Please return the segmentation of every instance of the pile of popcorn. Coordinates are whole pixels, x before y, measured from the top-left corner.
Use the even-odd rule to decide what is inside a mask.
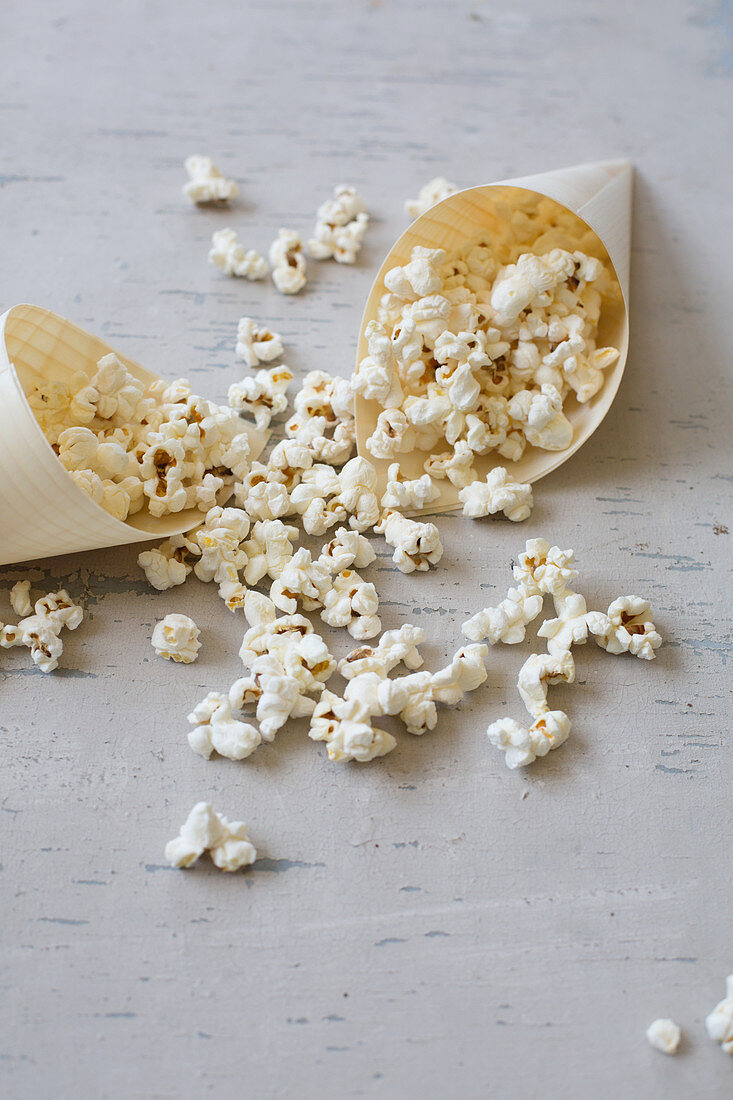
[[[235,409],[208,401],[194,394],[183,378],[171,383],[157,381],[147,386],[132,375],[113,352],[101,358],[92,377],[81,371],[68,382],[44,381],[33,388],[27,398],[41,427],[59,459],[77,485],[113,517],[123,521],[145,508],[156,517],[194,507],[206,513],[222,496],[227,499],[236,480],[244,478],[249,471],[249,434]]]
[[[367,356],[360,361],[352,382],[357,393],[381,409],[366,447],[375,458],[392,461],[415,450],[427,453],[424,468],[433,478],[448,479],[461,490],[474,481],[473,462],[479,456],[495,454],[513,462],[521,458],[528,445],[551,451],[565,450],[572,442],[573,428],[563,408],[569,395],[585,404],[603,387],[605,372],[620,356],[617,348],[595,346],[603,304],[617,299],[620,291],[607,266],[592,254],[592,233],[581,234],[570,217],[562,232],[548,224],[556,215],[555,204],[540,203],[537,210],[514,219],[505,231],[466,244],[457,254],[418,246],[413,249],[410,262],[387,272],[377,318],[366,328]],[[573,252],[557,246],[558,240],[580,242]]]
[[[15,624],[0,624],[0,648],[26,647],[35,665],[44,673],[53,672],[58,666],[59,658],[63,651],[62,629],[75,630],[83,620],[84,614],[82,607],[73,602],[66,589],[47,593],[32,604],[30,594],[30,580],[21,580],[14,585],[10,594],[11,607],[20,620]]]

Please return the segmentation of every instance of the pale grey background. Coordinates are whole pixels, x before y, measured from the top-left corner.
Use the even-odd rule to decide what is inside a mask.
[[[38,585],[66,584],[89,608],[89,621],[67,640],[62,671],[44,678],[15,650],[1,655],[3,962],[2,1069],[7,1097],[304,1098],[721,1098],[733,1094],[733,1062],[704,1036],[703,1021],[733,970],[730,713],[731,420],[730,188],[731,4],[710,2],[599,3],[269,2],[154,0],[115,4],[4,1],[0,47],[0,303],[29,301],[54,308],[170,378],[185,374],[207,395],[220,398],[242,371],[232,355],[237,317],[250,312],[284,333],[290,366],[350,372],[361,306],[381,256],[406,223],[401,204],[436,172],[468,185],[598,158],[626,156],[636,163],[631,352],[624,383],[607,421],[581,453],[536,488],[537,507],[527,524],[442,518],[446,557],[429,576],[402,577],[383,555],[370,572],[383,594],[385,627],[410,619],[426,627],[429,668],[460,644],[460,621],[507,589],[510,559],[527,537],[542,535],[575,548],[590,606],[633,591],[652,599],[666,644],[653,664],[607,656],[592,644],[577,652],[580,686],[553,690],[574,721],[570,743],[524,773],[509,773],[483,731],[501,713],[522,714],[513,679],[531,644],[492,652],[489,683],[422,740],[401,735],[398,750],[373,766],[332,766],[300,728],[243,763],[199,760],[187,747],[185,713],[204,693],[234,680],[243,625],[199,582],[162,595],[147,589],[132,548],[3,569],[2,590],[26,575]],[[308,292],[289,300],[267,286],[224,280],[205,261],[211,230],[232,223],[246,244],[264,250],[281,224],[308,233],[316,207],[339,181],[356,183],[374,217],[358,267],[312,264]],[[198,798],[248,822],[262,858],[250,873],[225,877],[205,863],[189,874],[165,869],[162,849]],[[241,182],[241,199],[229,213],[196,212],[180,196],[183,158],[206,152]],[[199,663],[184,669],[155,659],[148,641],[154,621],[173,609],[192,613],[204,632]],[[658,1015],[673,1015],[686,1029],[682,1055],[668,1060],[647,1046],[643,1029]]]

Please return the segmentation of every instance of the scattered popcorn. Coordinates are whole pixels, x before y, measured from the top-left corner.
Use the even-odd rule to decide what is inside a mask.
[[[282,356],[284,348],[280,335],[258,325],[252,318],[243,317],[238,321],[237,338],[235,349],[236,355],[244,361],[248,367],[255,368],[263,361],[269,362]]]
[[[515,579],[526,592],[536,594],[549,594],[559,598],[565,596],[569,584],[577,578],[579,572],[574,569],[574,550],[561,550],[556,546],[551,547],[547,540],[541,538],[526,541],[525,551],[518,556],[517,562],[512,566]]]
[[[326,742],[329,759],[335,762],[357,761],[361,763],[370,761],[393,750],[397,744],[395,738],[384,730],[372,727],[370,720],[371,715],[366,715],[357,701],[343,699],[325,689],[312,715],[309,737],[313,740]]]
[[[651,1046],[666,1054],[673,1055],[677,1052],[681,1038],[681,1029],[672,1019],[657,1019],[646,1029],[646,1036]]]
[[[384,679],[400,662],[413,671],[424,663],[417,647],[425,641],[424,630],[405,623],[400,629],[383,632],[376,647],[364,646],[354,650],[338,663],[338,671],[344,678],[349,680],[366,672],[375,672]]]
[[[412,480],[401,479],[399,463],[394,463],[388,467],[388,481],[386,490],[381,499],[381,505],[383,509],[412,509],[421,510],[440,496],[440,490],[436,487],[429,474],[425,474],[420,478]]]
[[[313,258],[321,260],[333,257],[340,263],[353,264],[360,249],[369,221],[364,204],[353,187],[340,185],[334,189],[333,198],[323,203],[318,209],[314,235],[308,242],[308,251]]]
[[[415,735],[421,735],[435,728],[437,721],[437,713],[433,693],[433,675],[425,670],[397,678],[394,683],[407,692],[407,702],[398,715],[405,725],[408,733]]]
[[[237,197],[238,191],[236,183],[223,177],[216,166],[210,158],[198,155],[193,155],[188,157],[184,163],[190,180],[183,187],[183,194],[197,205],[224,205],[231,199]]]
[[[481,644],[472,644],[458,650],[449,665],[435,673],[432,678],[432,691],[435,701],[449,705],[458,704],[466,692],[473,691],[486,681],[487,675],[484,661],[488,654],[488,646]]]
[[[286,424],[286,434],[301,444],[309,448],[317,462],[340,466],[350,458],[354,448],[356,433],[354,414],[354,399],[348,380],[333,376],[323,371],[317,370],[308,372],[294,400],[295,414]]]
[[[375,585],[364,581],[355,571],[346,569],[329,579],[330,587],[323,591],[323,610],[320,617],[329,625],[335,627],[346,627],[351,636],[358,640],[364,640],[373,637],[381,631],[381,622],[377,614],[379,601]]]
[[[384,534],[387,543],[394,548],[393,560],[402,573],[410,573],[416,570],[424,571],[442,559],[443,549],[438,530],[434,524],[418,522],[393,511],[387,510],[383,514],[379,525],[375,526],[375,532]]]
[[[496,608],[484,608],[463,624],[462,631],[470,640],[479,641],[486,638],[492,646],[500,641],[506,644],[518,644],[524,640],[527,625],[539,616],[542,609],[543,600],[541,595],[531,595],[521,584],[518,589],[510,588],[505,599]]]
[[[339,492],[334,499],[334,503],[343,507],[349,515],[349,525],[358,532],[375,526],[380,516],[379,502],[375,492],[377,476],[374,466],[367,460],[361,457],[355,457],[344,465],[339,476]]]
[[[167,540],[158,547],[139,553],[137,561],[143,570],[150,585],[160,591],[164,591],[170,588],[184,583],[192,568],[186,561],[187,551],[183,545],[175,545],[172,540]]]
[[[465,441],[457,441],[454,450],[432,455],[425,461],[424,470],[434,479],[447,479],[457,488],[462,489],[471,484],[475,479],[475,473],[473,467],[474,453]]]
[[[426,183],[420,190],[416,199],[406,201],[405,209],[410,218],[414,220],[438,203],[456,192],[458,188],[443,177],[439,176]]]
[[[275,734],[298,709],[298,704],[302,694],[300,684],[296,678],[288,675],[279,656],[273,653],[264,653],[253,660],[250,675],[239,679],[231,687],[227,696],[233,709],[242,709],[256,700],[256,715],[262,740],[272,742]]]
[[[351,379],[351,386],[354,392],[361,394],[366,400],[378,401],[385,409],[397,408],[402,404],[404,396],[391,341],[383,325],[375,321],[369,321],[365,331],[368,350],[368,354],[359,364]]]
[[[279,577],[273,581],[270,591],[270,598],[279,609],[291,614],[297,612],[298,600],[302,603],[304,610],[309,611],[323,606],[332,584],[330,571],[320,560],[312,561],[310,550],[301,546],[287,563]]]
[[[727,1053],[733,1055],[733,974],[726,978],[726,997],[720,1001],[710,1014],[706,1017],[705,1024],[708,1035],[712,1040],[722,1044],[722,1049]]]
[[[547,697],[548,685],[562,682],[569,684],[575,682],[575,664],[570,651],[564,651],[557,655],[547,654],[533,654],[525,662],[520,671],[517,684],[519,693],[530,715],[536,720],[548,712]]]
[[[281,228],[278,237],[272,244],[269,251],[269,259],[272,270],[272,277],[276,287],[282,294],[297,294],[306,285],[306,260],[303,251],[303,244],[299,235],[293,231]]]
[[[217,692],[211,692],[193,710],[188,716],[188,721],[194,728],[189,732],[188,739],[190,747],[199,755],[208,760],[214,751],[220,755],[233,760],[240,760],[249,756],[261,744],[262,738],[259,730],[250,724],[236,720],[232,714],[232,708],[227,695]]]
[[[254,250],[245,251],[239,240],[236,231],[230,228],[225,228],[212,233],[212,246],[208,255],[209,262],[217,267],[227,275],[254,281],[263,279],[268,274],[268,265],[264,258]]]
[[[84,613],[82,608],[74,603],[66,590],[49,593],[36,601],[31,614],[25,616],[15,625],[0,626],[0,648],[10,648],[22,646],[29,648],[33,663],[45,673],[55,670],[63,650],[63,643],[59,635],[64,627],[74,631],[83,620]],[[25,588],[26,582],[19,582],[21,588],[16,595],[16,602],[19,607],[30,609],[29,583]]]
[[[586,600],[582,595],[567,590],[563,595],[553,597],[557,617],[543,622],[537,633],[538,637],[547,638],[548,653],[558,655],[569,650],[575,644],[586,644],[588,630]]]
[[[11,606],[14,612],[21,617],[26,617],[31,615],[33,609],[30,598],[30,580],[16,581],[16,583],[11,590],[10,595],[10,600]]]
[[[537,757],[543,756],[566,741],[570,730],[570,721],[562,711],[547,711],[528,729],[524,728],[511,718],[505,718],[493,723],[488,727],[487,735],[491,743],[505,752],[505,761],[508,768],[514,769],[532,764]]]
[[[459,498],[463,505],[463,514],[475,518],[482,517],[502,511],[512,522],[519,522],[528,518],[532,509],[533,501],[531,486],[512,481],[503,467],[496,467],[487,474],[485,481],[474,481],[459,491]]]
[[[381,459],[390,459],[401,453],[408,453],[414,449],[416,444],[416,434],[406,415],[400,408],[389,408],[379,414],[374,431],[365,444],[373,457]]]
[[[256,861],[257,851],[248,839],[246,825],[241,822],[231,822],[225,817],[215,812],[209,803],[201,802],[194,806],[178,836],[166,845],[165,858],[176,868],[187,868],[193,865],[204,852],[208,851],[213,863],[221,870],[233,872]]]
[[[258,521],[253,525],[249,539],[241,546],[247,558],[244,570],[244,578],[248,586],[254,586],[266,575],[276,581],[293,555],[292,543],[299,537],[297,528],[285,524],[280,520],[272,520]]]
[[[323,546],[318,560],[332,573],[339,573],[352,566],[358,569],[366,567],[376,559],[376,555],[369,542],[363,535],[356,531],[341,527],[336,530],[334,537]]]
[[[228,400],[230,407],[240,412],[246,412],[253,415],[257,429],[267,429],[273,417],[285,411],[288,404],[286,393],[288,387],[293,378],[292,373],[285,365],[273,368],[259,370],[256,374],[231,385],[228,392]]]
[[[629,652],[645,660],[652,660],[655,656],[655,650],[662,644],[662,640],[651,618],[650,603],[634,595],[616,599],[609,607],[607,613],[591,612],[587,615],[588,630],[595,636],[597,644],[602,648],[613,654]]]
[[[175,662],[190,663],[196,660],[201,644],[199,640],[199,629],[191,618],[181,614],[171,613],[157,623],[153,631],[151,642],[157,655]]]

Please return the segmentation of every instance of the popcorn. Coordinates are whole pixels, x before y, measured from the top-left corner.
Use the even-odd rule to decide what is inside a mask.
[[[474,690],[486,681],[487,675],[484,661],[488,654],[488,646],[480,644],[472,644],[458,650],[449,665],[435,673],[432,678],[432,694],[435,701],[449,705],[458,704],[466,692]]]
[[[511,718],[505,718],[491,724],[487,730],[487,735],[491,743],[505,752],[505,762],[508,768],[514,769],[532,764],[536,758],[546,755],[550,750],[558,747],[567,740],[570,729],[570,721],[562,711],[546,711],[531,727],[524,728]]]
[[[358,569],[366,567],[376,559],[376,555],[367,539],[359,532],[342,527],[336,530],[334,537],[322,549],[318,561],[332,573],[339,573],[352,566]]]
[[[358,365],[351,379],[351,384],[353,391],[360,394],[367,400],[375,400],[385,408],[400,407],[404,396],[391,341],[382,325],[376,321],[369,321],[365,331],[368,350],[368,354]]]
[[[17,581],[11,590],[10,595],[10,600],[11,606],[14,612],[21,617],[26,617],[31,615],[33,610],[30,598],[30,580]]]
[[[209,262],[220,269],[227,275],[235,277],[244,277],[251,281],[261,280],[268,274],[268,265],[264,258],[254,250],[245,251],[239,240],[235,231],[229,227],[213,232],[212,239],[212,246],[208,255]]]
[[[258,747],[262,740],[259,730],[250,724],[241,722],[233,718],[231,705],[227,696],[218,692],[211,692],[193,710],[188,716],[189,723],[194,727],[189,733],[188,738],[189,744],[193,751],[208,760],[214,751],[230,759],[239,760],[246,758]]]
[[[388,467],[388,481],[386,490],[381,499],[381,505],[383,509],[408,509],[421,510],[440,496],[440,491],[435,485],[428,473],[417,479],[411,480],[401,480],[400,475],[400,468],[397,462]]]
[[[304,616],[296,614],[282,616],[266,621],[257,620],[245,634],[239,652],[240,658],[245,667],[251,667],[252,663],[257,657],[267,653],[279,654],[297,642],[304,636],[313,632],[313,626]],[[268,599],[268,603],[276,613],[275,605]],[[248,610],[247,600],[244,601],[245,616]],[[261,595],[248,593],[247,599],[251,595]]]
[[[347,515],[346,508],[335,495],[340,488],[339,475],[329,466],[317,463],[309,470],[305,471],[300,484],[293,489],[290,498],[291,509],[301,515],[304,529],[308,534],[321,535],[336,523],[345,519]],[[327,501],[327,497],[333,498]]]
[[[265,327],[261,327],[251,318],[245,316],[240,319],[238,323],[235,352],[238,357],[244,360],[248,367],[255,368],[263,361],[269,362],[281,356],[284,350],[281,336]]]
[[[567,591],[562,595],[553,597],[557,617],[544,621],[538,631],[538,636],[548,640],[547,646],[549,654],[558,655],[569,650],[573,644],[583,644],[587,641],[588,629],[586,599],[578,593]]]
[[[573,431],[572,426],[562,412],[562,395],[555,385],[543,383],[540,393],[523,390],[513,396],[508,403],[508,413],[514,425],[522,427],[528,443],[539,448],[552,451],[563,451],[572,443]]]
[[[319,560],[313,561],[309,550],[301,546],[287,563],[279,577],[273,581],[270,591],[270,597],[277,607],[288,613],[296,613],[299,599],[305,610],[313,610],[324,605],[325,598],[331,587],[331,576],[327,567]]]
[[[364,581],[355,571],[346,569],[335,575],[331,581],[331,587],[323,591],[323,610],[320,617],[329,625],[335,627],[346,627],[351,636],[358,640],[369,639],[381,631],[381,622],[377,614],[379,602],[375,585]]]
[[[425,319],[422,311],[426,308],[432,311],[433,304],[425,301],[442,289],[442,280],[437,267],[447,258],[443,249],[429,249],[418,246],[413,248],[411,261],[404,266],[391,269],[385,276],[384,283],[387,290],[397,297],[407,302],[418,302],[418,309],[410,313],[415,321]]]
[[[247,412],[254,416],[256,427],[260,429],[266,429],[274,416],[285,411],[288,404],[286,393],[288,387],[293,378],[292,372],[286,366],[282,365],[274,368],[258,370],[254,377],[247,377],[240,382],[230,385],[228,393],[228,401],[230,406],[240,412]]]
[[[215,812],[209,803],[200,802],[193,807],[178,836],[166,845],[165,856],[173,868],[187,868],[193,865],[204,851],[208,851],[213,863],[220,869],[227,872],[233,872],[253,863],[257,857],[256,849],[248,839],[246,825],[241,822],[231,822],[225,817]]]
[[[588,629],[596,638],[597,645],[613,654],[629,652],[645,660],[652,660],[655,656],[655,650],[662,644],[662,640],[651,618],[650,603],[634,595],[620,598],[611,603],[606,614],[599,612],[590,612],[587,616]]]
[[[651,1046],[666,1054],[676,1054],[681,1038],[681,1029],[672,1019],[656,1019],[646,1030],[646,1036]]]
[[[563,682],[569,684],[575,682],[575,666],[573,658],[569,650],[556,655],[548,654],[533,654],[525,662],[520,671],[517,684],[519,693],[530,715],[537,720],[548,711],[547,702],[548,685]]]
[[[187,158],[184,164],[190,180],[183,187],[183,194],[197,205],[224,205],[237,196],[238,190],[236,183],[232,180],[224,178],[216,166],[210,158],[199,155],[192,155]]]
[[[228,694],[229,703],[233,709],[241,709],[251,702],[257,700],[256,715],[262,740],[270,742],[274,739],[275,734],[295,712],[301,696],[301,688],[298,680],[286,673],[278,654],[265,653],[255,658],[252,663],[250,675],[237,680],[231,687]]]
[[[385,410],[378,415],[375,428],[372,434],[366,441],[366,447],[375,458],[382,459],[390,459],[401,453],[408,453],[414,449],[416,444],[416,434],[402,409],[390,408]]]
[[[278,519],[255,522],[249,538],[242,547],[247,559],[244,571],[244,579],[249,586],[255,585],[267,574],[273,581],[278,578],[293,555],[292,542],[298,538],[298,529],[285,524]]]
[[[0,625],[0,647],[9,648],[24,646],[28,648],[33,661],[45,674],[58,668],[58,660],[63,651],[63,643],[59,635],[64,627],[73,630],[77,628],[83,619],[83,609],[72,601],[66,589],[46,594],[35,603],[33,613],[24,617],[15,625]],[[30,610],[29,582],[19,582],[14,588],[15,596],[13,606]]]
[[[184,583],[192,568],[185,560],[187,552],[184,546],[175,545],[172,540],[167,540],[154,549],[139,553],[137,561],[139,565],[143,570],[150,585],[160,591],[164,591],[170,588]]]
[[[475,479],[475,473],[473,468],[474,452],[466,441],[457,440],[454,450],[431,455],[425,462],[424,469],[433,479],[447,479],[457,488],[462,489],[471,484]]]
[[[409,519],[397,512],[387,510],[383,514],[382,518],[375,531],[383,534],[387,543],[394,548],[393,560],[402,573],[410,573],[416,570],[424,571],[441,559],[444,552],[437,527],[431,523],[423,523]]]
[[[475,481],[459,491],[459,498],[463,504],[463,514],[475,518],[481,517],[501,511],[513,522],[519,522],[528,518],[532,509],[533,501],[531,486],[512,481],[503,467],[496,467],[488,473],[484,482]]]
[[[196,660],[201,644],[199,640],[199,629],[191,618],[181,614],[171,613],[156,624],[151,638],[151,642],[158,656],[177,662],[190,663]]]
[[[405,725],[408,733],[415,735],[421,735],[430,730],[434,729],[437,723],[437,713],[433,693],[433,677],[428,671],[421,671],[397,678],[394,683],[407,692],[407,702],[398,715]]]
[[[566,596],[568,585],[578,577],[578,571],[574,569],[574,553],[571,549],[563,551],[558,546],[552,546],[543,538],[526,541],[525,551],[518,556],[517,562],[513,566],[514,577],[523,589],[529,593],[549,594],[559,598]]]
[[[538,617],[542,609],[543,600],[541,595],[531,593],[523,584],[516,588],[510,588],[505,599],[496,608],[485,608],[473,616],[462,625],[462,631],[470,640],[479,641],[486,638],[492,646],[500,641],[506,644],[518,644],[524,640],[527,625]]]
[[[727,1053],[733,1055],[733,975],[729,975],[726,980],[726,997],[720,1001],[710,1014],[706,1017],[705,1024],[708,1035],[712,1040],[722,1044],[722,1049]]]
[[[406,213],[414,220],[438,203],[456,192],[458,188],[443,177],[439,176],[426,183],[420,190],[416,199],[406,201],[405,206]]]
[[[375,493],[377,478],[376,470],[368,460],[356,456],[344,465],[339,476],[339,490],[334,503],[343,507],[350,514],[349,525],[357,531],[363,531],[374,526],[378,521],[380,513],[378,498]]]
[[[248,515],[255,520],[274,520],[291,513],[290,497],[285,486],[276,482],[260,482],[250,488],[243,499],[244,507]],[[237,498],[242,499],[239,492]]]
[[[306,284],[306,262],[303,250],[303,244],[299,235],[291,230],[280,228],[278,238],[271,244],[269,252],[269,259],[272,270],[272,277],[276,287],[281,293],[290,294],[298,293]]]
[[[395,738],[386,731],[373,727],[358,701],[342,699],[325,689],[314,711],[308,736],[313,740],[326,742],[329,759],[335,762],[356,761],[361,763],[370,761],[393,750],[397,744]]]
[[[354,263],[362,244],[363,237],[367,228],[369,219],[363,202],[353,187],[341,185],[334,189],[333,198],[323,203],[318,209],[314,235],[308,242],[308,251],[313,258],[321,260],[333,257],[340,263]]]
[[[344,678],[349,680],[366,672],[373,672],[384,678],[400,663],[412,670],[419,668],[424,661],[417,647],[425,641],[424,630],[409,624],[404,624],[399,629],[383,632],[376,647],[364,646],[354,650],[338,663],[338,671]]]

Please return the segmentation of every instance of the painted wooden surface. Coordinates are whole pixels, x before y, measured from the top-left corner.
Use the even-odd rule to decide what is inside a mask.
[[[284,333],[290,367],[350,372],[363,299],[382,256],[405,225],[402,203],[435,173],[468,185],[593,159],[626,156],[636,163],[631,355],[620,393],[604,425],[576,457],[537,486],[537,507],[527,524],[442,518],[445,558],[429,576],[402,577],[383,553],[370,571],[382,594],[386,628],[407,619],[426,627],[430,668],[461,644],[460,622],[507,589],[510,559],[528,536],[574,546],[590,607],[631,591],[651,598],[666,643],[653,664],[605,655],[592,644],[578,651],[579,684],[553,691],[574,722],[569,743],[525,772],[511,774],[483,736],[489,720],[523,713],[513,680],[532,643],[492,652],[489,683],[421,739],[401,735],[397,751],[371,766],[333,766],[298,727],[242,763],[200,760],[187,747],[185,714],[204,693],[234,680],[243,625],[198,581],[163,595],[148,589],[130,548],[2,570],[2,591],[26,575],[39,587],[65,584],[89,609],[88,621],[67,639],[62,670],[44,678],[15,650],[0,657],[0,742],[2,749],[3,1094],[9,1097],[508,1098],[730,1097],[733,1062],[705,1037],[703,1023],[733,968],[731,844],[730,579],[731,550],[729,116],[731,64],[730,6],[723,2],[549,3],[248,2],[141,0],[115,5],[5,1],[0,56],[0,304],[34,301],[64,314],[163,375],[188,377],[207,395],[221,398],[240,373],[233,354],[237,318],[248,312]],[[270,287],[224,279],[205,263],[211,230],[232,223],[247,246],[264,250],[282,224],[308,233],[316,207],[339,181],[355,183],[374,217],[358,267],[312,263],[308,291],[290,300]],[[162,848],[199,798],[248,821],[261,858],[249,874],[226,877],[205,864],[188,874],[165,868]],[[207,152],[242,185],[231,213],[194,211],[180,196],[185,155]],[[155,621],[173,609],[194,615],[204,644],[197,665],[177,668],[155,658],[148,640]],[[685,1029],[680,1057],[663,1058],[643,1038],[650,1020],[671,1014]]]

